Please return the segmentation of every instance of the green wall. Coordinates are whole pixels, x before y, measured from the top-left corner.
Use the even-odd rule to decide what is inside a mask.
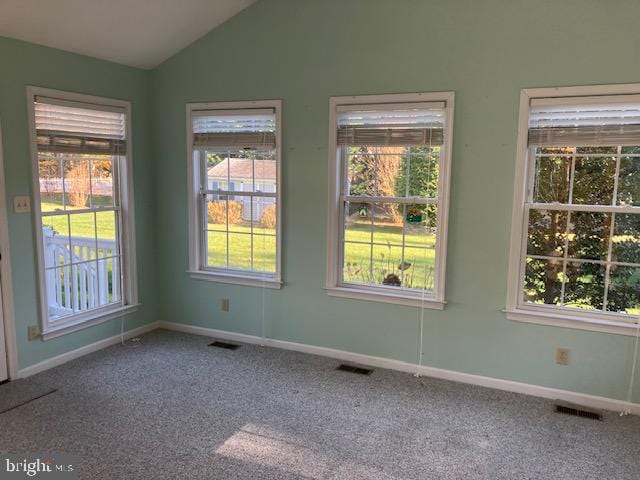
[[[31,165],[27,113],[26,86],[31,85],[132,101],[134,177],[139,297],[144,307],[126,318],[125,328],[129,329],[156,320],[156,288],[155,277],[156,243],[154,217],[155,186],[151,172],[155,167],[151,153],[151,97],[149,89],[151,73],[60,51],[0,37],[0,120],[2,127],[6,190],[9,209],[8,214],[19,369],[49,358],[120,333],[120,323],[118,319],[44,342],[27,340],[27,326],[39,324],[36,253],[32,214],[14,214],[11,207],[13,195],[32,194]]]
[[[337,95],[456,90],[456,102],[447,277],[447,308],[443,311],[425,310],[425,365],[617,398],[625,398],[631,366],[633,341],[631,337],[511,322],[501,312],[505,303],[519,92],[524,87],[640,82],[640,37],[637,30],[640,2],[629,0],[442,0],[261,0],[160,66],[153,72],[157,190],[157,216],[161,319],[257,335],[260,331],[264,303],[266,333],[268,337],[417,362],[420,310],[408,307],[329,297],[324,292],[326,252],[328,96]],[[221,101],[283,98],[283,248],[284,288],[279,291],[203,282],[188,277],[185,135],[185,102]],[[571,365],[555,366],[553,353],[558,345],[572,349]],[[231,312],[219,312],[219,299],[230,297]],[[640,385],[636,386],[635,401],[640,401]]]
[[[259,335],[263,319],[269,337],[417,363],[420,312],[417,308],[329,297],[324,292],[326,252],[328,97],[336,95],[456,90],[456,101],[447,276],[447,308],[443,311],[425,310],[424,365],[625,399],[631,365],[634,338],[506,321],[504,313],[519,92],[524,87],[640,82],[640,37],[637,33],[640,3],[633,0],[441,0],[261,0],[152,71],[144,71],[0,37],[0,118],[3,128],[7,199],[31,192],[25,86],[32,85],[129,100],[133,103],[133,120],[137,251],[141,310],[127,318],[127,330],[157,319]],[[185,102],[222,101],[283,98],[283,265],[285,284],[282,290],[266,290],[193,280],[187,274],[187,207],[185,141]],[[26,341],[26,327],[38,322],[33,216],[9,213],[19,368],[118,333],[120,324],[115,320],[49,341]],[[555,366],[553,353],[558,345],[572,349],[570,366]],[[231,298],[231,312],[222,314],[219,309],[220,298]],[[640,402],[640,381],[636,386],[635,402]]]

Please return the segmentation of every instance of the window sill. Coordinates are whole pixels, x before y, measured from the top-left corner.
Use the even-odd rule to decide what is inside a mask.
[[[504,310],[508,320],[559,327],[615,334],[635,336],[639,333],[640,327],[636,324],[619,320],[591,318],[578,315],[537,312],[522,309]]]
[[[55,338],[97,325],[116,318],[133,313],[138,310],[141,304],[133,304],[135,305],[118,306],[115,308],[102,309],[75,317],[63,323],[51,327],[45,330],[41,334],[42,341],[46,341]]]
[[[194,279],[214,282],[257,287],[261,287],[273,289],[282,289],[282,281],[272,278],[268,278],[257,276],[236,274],[196,270],[198,271],[188,271],[190,277]]]
[[[406,295],[389,292],[373,292],[367,289],[343,287],[329,287],[325,289],[328,295],[336,297],[372,301],[417,307],[422,307],[430,309],[443,310],[445,306],[446,302],[432,298],[424,298],[417,296]]]

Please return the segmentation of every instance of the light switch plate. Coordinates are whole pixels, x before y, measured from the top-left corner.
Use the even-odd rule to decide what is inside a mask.
[[[38,326],[28,326],[28,341],[32,341],[38,338],[40,334]]]
[[[557,348],[556,351],[556,364],[563,365],[568,365],[569,363],[570,351],[568,348]]]
[[[30,197],[27,195],[17,195],[13,197],[14,213],[29,213],[31,210]]]
[[[220,303],[221,310],[225,312],[229,312],[230,308],[230,302],[228,298],[223,298]]]

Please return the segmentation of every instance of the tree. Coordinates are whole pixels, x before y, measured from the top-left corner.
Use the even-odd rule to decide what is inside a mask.
[[[379,147],[360,146],[362,147],[351,147],[348,168],[350,194],[366,196],[394,196],[396,192],[396,180],[401,166],[405,148],[388,146]],[[393,223],[397,223],[399,219],[397,210],[393,204],[376,204],[375,209],[376,216],[386,218]],[[354,213],[359,207],[354,205],[350,213]]]
[[[525,300],[558,306],[563,298],[565,306],[602,309],[605,301],[605,288],[606,266],[600,263],[570,261],[574,259],[603,261],[607,259],[613,221],[612,262],[640,263],[640,214],[616,214],[588,211],[570,212],[555,210],[551,204],[547,210],[530,210],[528,224],[527,254],[551,257],[551,259],[527,259],[525,274]],[[568,203],[571,177],[571,154],[576,153],[573,188],[573,204],[612,205],[616,159],[611,155],[617,152],[617,147],[540,148],[537,152],[546,155],[536,157],[534,192],[534,203]],[[624,312],[639,305],[640,291],[640,268],[612,265],[609,274],[609,289],[606,295],[606,310]],[[635,159],[634,165],[628,166],[622,161],[619,177],[618,200],[639,203],[640,167]],[[588,153],[602,155],[587,157],[579,155]],[[568,259],[566,266],[562,263],[566,252]],[[640,147],[632,147],[634,151],[640,152]]]
[[[437,198],[439,173],[439,159],[440,147],[434,147],[422,146],[420,147],[410,147],[405,155],[403,155],[399,170],[395,183],[396,196],[413,196],[425,198]],[[435,227],[437,214],[435,205],[414,205],[422,211],[430,227]]]

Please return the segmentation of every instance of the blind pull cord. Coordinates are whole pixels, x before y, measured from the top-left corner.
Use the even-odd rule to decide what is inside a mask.
[[[631,370],[630,379],[627,392],[627,401],[629,404],[633,403],[633,389],[635,381],[636,370],[636,366],[638,358],[638,352],[640,333],[640,317],[638,317],[636,326],[636,330],[634,350],[632,361],[632,366]],[[620,413],[620,417],[621,416],[631,415],[631,410],[630,406],[625,410]]]

